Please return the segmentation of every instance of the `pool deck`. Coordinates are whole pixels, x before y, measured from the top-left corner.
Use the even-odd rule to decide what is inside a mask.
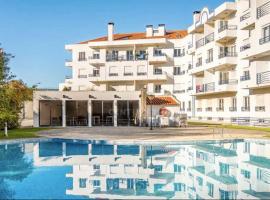
[[[211,140],[234,139],[267,139],[265,136],[270,133],[260,131],[248,130],[231,129],[227,129],[204,127],[198,127],[176,128],[154,128],[153,130],[149,130],[149,128],[143,127],[103,127],[81,128],[74,127],[76,128],[63,128],[44,131],[39,131],[39,136],[47,138],[77,139],[84,140],[102,140],[123,141],[127,140],[142,141],[183,141],[206,140]]]

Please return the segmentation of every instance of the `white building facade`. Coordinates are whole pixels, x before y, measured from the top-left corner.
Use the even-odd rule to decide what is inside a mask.
[[[143,97],[150,95],[160,99],[154,110],[154,115],[159,115],[161,107],[166,107],[170,112],[171,118],[180,113],[185,113],[190,119],[226,123],[234,123],[252,125],[269,125],[270,118],[270,70],[270,0],[237,0],[233,2],[226,2],[211,12],[206,7],[199,11],[195,11],[193,15],[193,23],[187,30],[167,31],[164,24],[159,24],[156,29],[151,25],[146,26],[145,32],[135,33],[115,34],[114,23],[109,23],[107,29],[107,36],[82,42],[77,44],[66,45],[66,49],[72,53],[72,59],[64,64],[72,69],[72,77],[67,77],[64,82],[59,85],[59,93],[80,92],[87,94],[93,92],[102,94],[114,92],[116,96],[126,93],[138,92],[140,97],[139,109],[138,120],[142,124],[143,118],[149,117],[149,109]],[[37,122],[39,110],[37,105],[36,110]],[[167,107],[174,104],[173,108]]]

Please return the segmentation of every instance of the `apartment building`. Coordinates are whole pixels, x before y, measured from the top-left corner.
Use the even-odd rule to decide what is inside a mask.
[[[267,76],[270,65],[269,37],[270,9],[270,2],[261,0],[241,0],[234,2],[226,2],[211,12],[208,8],[204,8],[202,11],[194,13],[193,25],[188,28],[189,35],[193,35],[190,43],[188,53],[192,55],[193,67],[191,73],[194,78],[194,89],[193,94],[196,98],[195,107],[195,118],[200,120],[221,121],[232,123],[251,124],[255,125],[262,124],[269,124],[269,95],[269,77]]]
[[[36,104],[34,102],[35,126],[44,125],[61,125],[65,126],[78,125],[149,125],[150,109],[150,104],[154,105],[153,114],[154,118],[159,115],[162,109],[167,109],[170,114],[170,124],[175,126],[175,116],[182,113],[186,113],[189,119],[252,125],[270,125],[270,108],[268,104],[270,97],[270,10],[270,0],[237,0],[233,2],[225,2],[211,12],[207,7],[193,13],[193,23],[187,31],[183,30],[168,31],[163,23],[156,28],[151,25],[146,25],[145,32],[131,33],[116,33],[114,23],[108,23],[107,36],[68,45],[64,48],[72,53],[72,59],[66,61],[65,65],[71,68],[73,77],[67,77],[64,82],[59,85],[59,91],[44,95],[42,92],[36,93]],[[50,116],[45,113],[48,109],[54,110]],[[58,99],[58,103],[53,102],[54,98]],[[102,99],[106,95],[106,102]],[[156,98],[150,102],[150,98]],[[82,108],[78,112],[78,107]],[[68,117],[66,112],[70,113]]]
[[[264,141],[247,140],[243,141],[228,141],[225,143],[193,143],[180,145],[166,144],[159,145],[135,144],[130,143],[122,144],[117,144],[94,141],[79,143],[70,143],[67,141],[55,143],[49,141],[45,142],[36,143],[33,148],[33,158],[34,166],[45,167],[64,167],[69,166],[72,170],[62,175],[72,182],[66,189],[66,194],[75,196],[86,196],[91,198],[112,199],[195,199],[264,199],[269,197],[270,181],[270,162],[269,143]]]

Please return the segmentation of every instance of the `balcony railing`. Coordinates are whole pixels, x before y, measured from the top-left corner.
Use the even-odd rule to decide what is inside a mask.
[[[142,60],[147,60],[147,56],[145,55],[136,55],[135,57],[132,55],[126,56],[122,55],[124,56],[119,56],[107,54],[106,57],[106,61],[110,62],[117,61],[127,61]]]
[[[237,107],[229,107],[229,111],[232,112],[236,112],[237,111]]]
[[[78,78],[87,78],[87,75],[78,75]]]
[[[265,110],[265,106],[256,106],[255,109],[256,112],[264,112]]]
[[[212,107],[208,107],[204,110],[206,110],[206,112],[212,112]]]
[[[166,54],[162,52],[154,52],[153,55],[153,57],[157,57],[166,56]]]
[[[147,74],[147,72],[137,72],[137,75],[140,76],[146,76]]]
[[[249,12],[240,17],[240,22],[244,21],[249,18],[251,17],[251,13]]]
[[[197,108],[197,112],[202,112],[202,108]]]
[[[212,82],[210,83],[199,85],[196,86],[196,93],[201,93],[213,91],[215,90],[215,84],[216,83]]]
[[[226,52],[219,54],[219,59],[220,59],[227,57],[237,57],[237,53],[235,52]]]
[[[221,80],[219,81],[219,85],[235,85],[239,82],[235,79],[224,79],[226,80]]]
[[[218,112],[223,112],[224,111],[224,107],[217,107],[216,110]]]
[[[250,107],[241,107],[241,111],[243,112],[247,112],[250,111]]]
[[[99,73],[96,73],[92,74],[88,74],[88,77],[100,77],[100,74]]]
[[[163,71],[161,70],[154,70],[153,73],[155,75],[162,75],[163,73]]]
[[[65,76],[65,79],[72,79],[72,77],[70,76]]]
[[[270,42],[270,36],[266,36],[268,37],[264,37],[259,40],[259,44],[262,45],[266,43]]]
[[[126,72],[125,71],[124,76],[133,76],[133,73],[131,72]]]
[[[207,44],[213,41],[214,41],[214,33],[212,33],[208,35],[205,37],[205,44]]]
[[[182,94],[185,93],[185,89],[180,90],[178,89],[174,89],[173,92],[178,94]]]
[[[237,30],[237,26],[235,25],[223,25],[225,26],[221,26],[218,30],[219,34],[220,33],[226,30]]]
[[[114,77],[114,76],[118,76],[118,73],[109,73],[109,76]]]
[[[266,72],[257,73],[257,84],[263,84],[270,83],[270,71],[266,71]]]
[[[201,39],[197,41],[196,42],[196,48],[200,48],[200,47],[204,46],[204,38]]]
[[[250,75],[248,74],[249,75],[240,76],[240,81],[245,81],[250,80]]]
[[[270,14],[270,1],[267,2],[261,6],[257,8],[257,19],[258,19],[268,14]]]
[[[95,60],[100,59],[100,54],[93,54],[92,58],[91,56],[90,59]]]
[[[249,43],[247,44],[246,44],[240,47],[240,52],[242,52],[246,50],[251,48],[251,44]]]

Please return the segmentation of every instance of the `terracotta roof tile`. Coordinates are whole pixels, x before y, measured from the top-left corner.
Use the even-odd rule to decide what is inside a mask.
[[[166,35],[164,36],[160,36],[146,37],[146,36],[145,32],[133,33],[128,33],[114,34],[114,41],[121,40],[128,40],[145,39],[161,38],[174,39],[180,39],[188,35],[186,30],[175,30],[173,31],[166,31]],[[105,37],[102,37],[94,39],[81,42],[78,44],[86,44],[89,42],[96,42],[107,41],[107,36],[103,36]]]
[[[152,101],[152,105],[179,105],[179,104],[175,98],[171,96],[157,96],[153,97]],[[151,101],[148,96],[146,100],[147,104],[147,105],[151,105]]]

